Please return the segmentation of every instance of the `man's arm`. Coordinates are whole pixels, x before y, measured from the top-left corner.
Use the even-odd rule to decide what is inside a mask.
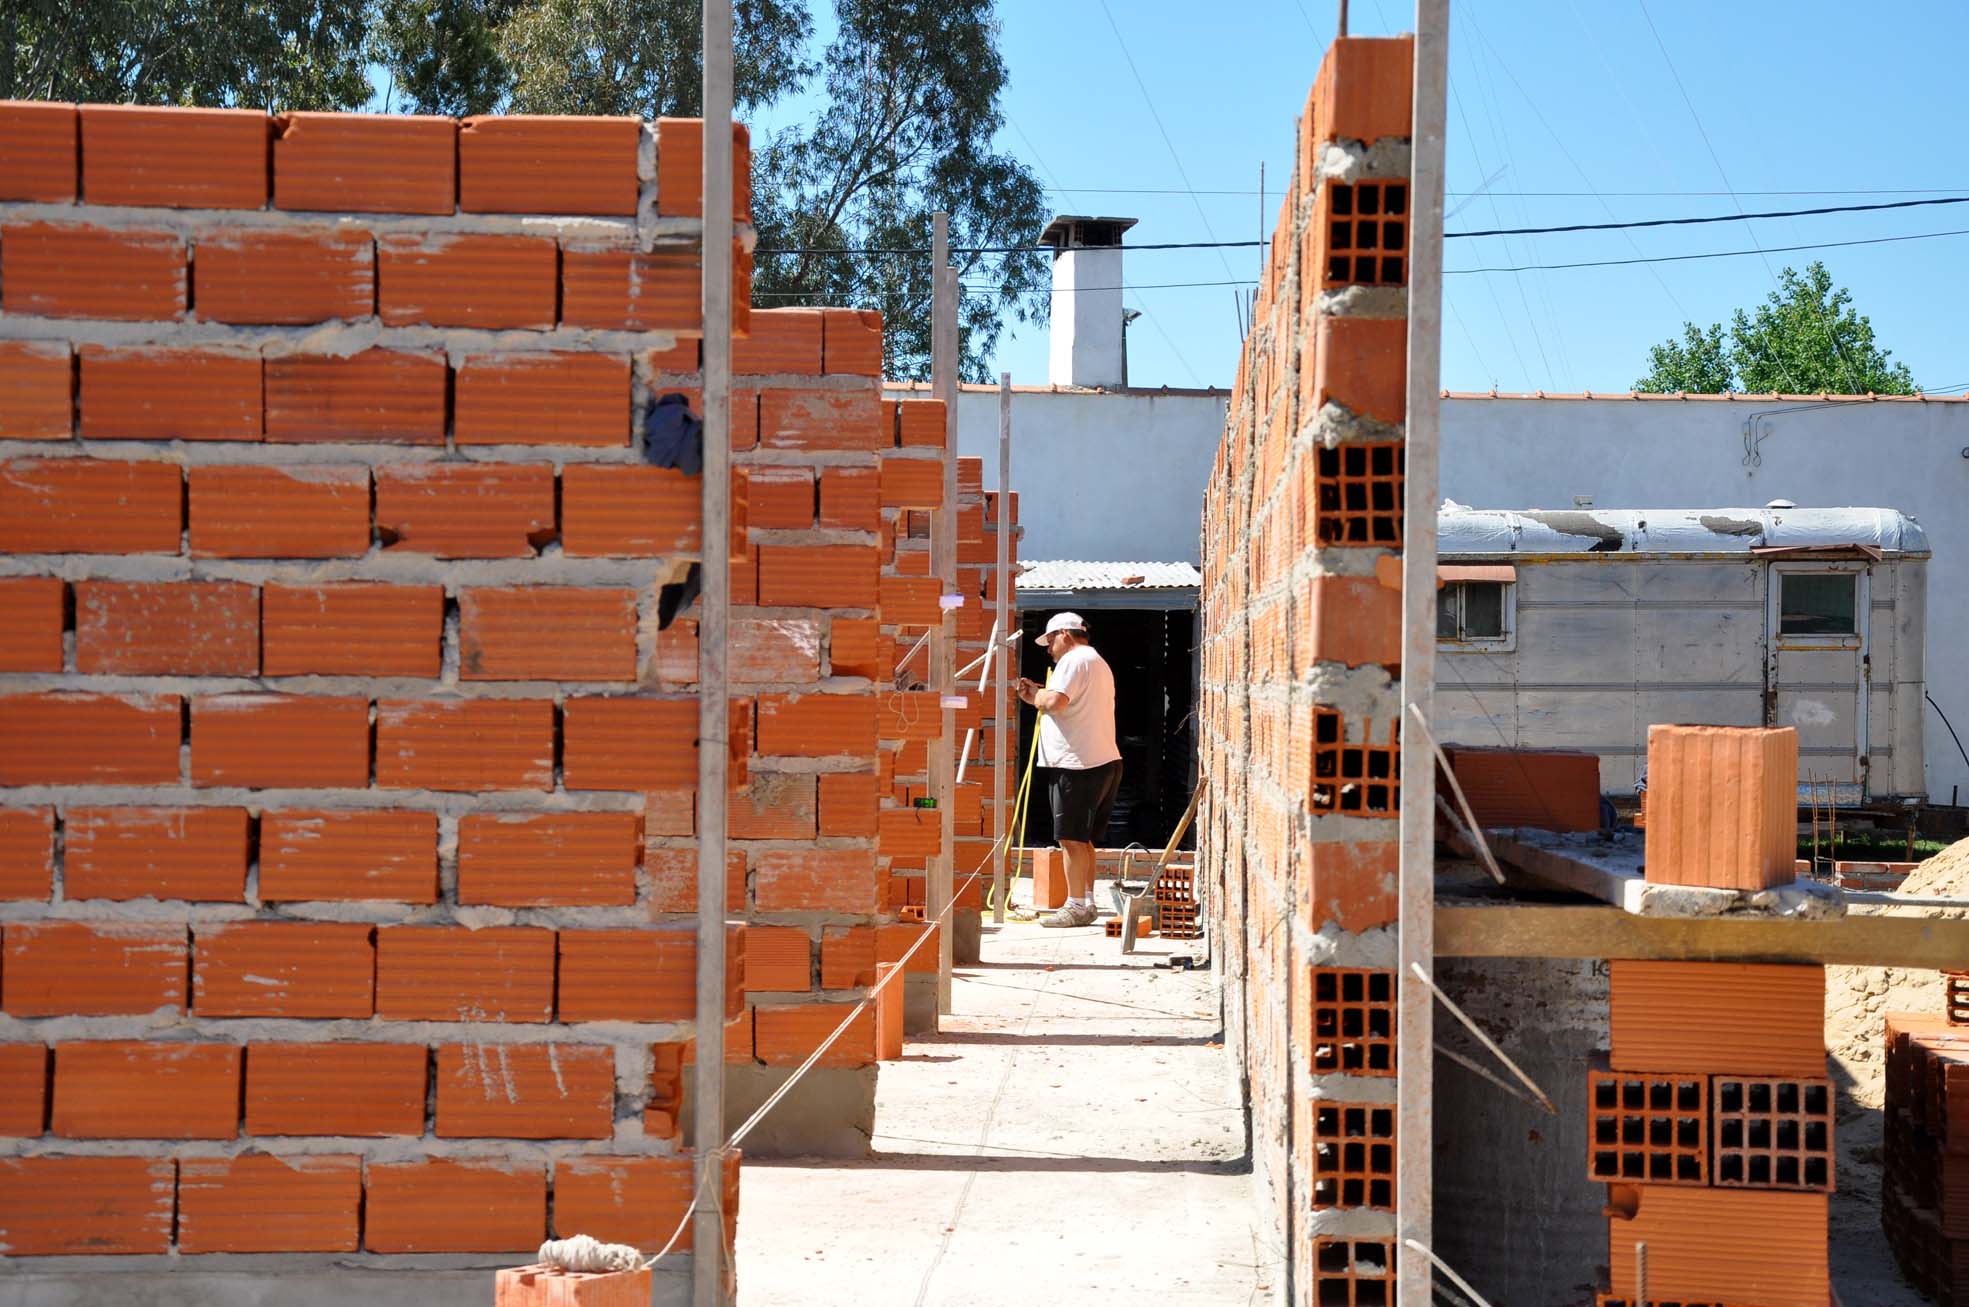
[[[1044,688],[1027,678],[1021,677],[1017,687],[1017,694],[1020,699],[1041,711],[1050,714],[1068,705],[1072,699],[1063,691]]]

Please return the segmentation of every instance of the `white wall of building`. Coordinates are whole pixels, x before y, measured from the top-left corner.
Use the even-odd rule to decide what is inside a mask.
[[[1969,456],[1969,403],[1954,401],[1849,403],[1812,408],[1745,400],[1536,399],[1453,397],[1443,404],[1441,482],[1444,496],[1473,507],[1565,509],[1586,496],[1599,508],[1699,508],[1758,506],[1783,498],[1804,507],[1860,506],[1899,509],[1922,523],[1933,551],[1928,577],[1926,687],[1969,743]],[[1934,709],[1927,708],[1923,724],[1928,794],[1947,803],[1953,786],[1969,801],[1969,769]]]

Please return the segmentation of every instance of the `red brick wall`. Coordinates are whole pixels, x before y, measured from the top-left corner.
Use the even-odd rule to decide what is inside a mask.
[[[551,1232],[661,1244],[688,1198],[678,1127],[694,1005],[696,609],[659,632],[657,597],[699,554],[700,481],[642,461],[642,414],[664,392],[698,396],[698,123],[625,119],[417,118],[0,105],[0,1079],[0,1243],[11,1253],[529,1251]],[[743,313],[735,348],[731,862],[731,961],[732,1059],[797,1062],[867,988],[866,969],[830,967],[826,940],[886,922],[886,852],[878,845],[879,630],[889,558],[882,465],[903,456],[935,467],[941,446],[911,450],[879,396],[880,318],[848,310]],[[865,1029],[829,1055],[840,1065],[873,1061]]]
[[[1228,975],[1226,1031],[1247,1075],[1255,1159],[1290,1254],[1290,1302],[1364,1301],[1375,1260],[1355,1255],[1393,1238],[1393,1039],[1397,845],[1401,523],[1405,385],[1407,183],[1412,45],[1408,38],[1345,38],[1329,50],[1298,127],[1298,168],[1281,210],[1204,509],[1201,749],[1207,789],[1199,820],[1200,874],[1214,902],[1215,945]]]

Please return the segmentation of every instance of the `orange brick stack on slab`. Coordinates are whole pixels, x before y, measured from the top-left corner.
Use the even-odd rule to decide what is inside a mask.
[[[1791,882],[1796,877],[1798,736],[1794,728],[1654,725],[1649,730],[1645,876],[1651,882],[1710,886],[1755,891]]]
[[[1886,1110],[1882,1217],[1887,1239],[1910,1282],[1943,1307],[1969,1307],[1969,1030],[1945,1018],[1902,1015],[1886,1018]]]
[[[1647,1244],[1649,1294],[1655,1300],[1770,1303],[1782,1307],[1821,1307],[1831,1300],[1827,1262],[1828,1197],[1834,1186],[1834,1088],[1826,1072],[1823,1040],[1824,972],[1820,967],[1761,964],[1712,964],[1615,960],[1610,965],[1610,1051],[1606,1066],[1589,1071],[1589,1176],[1609,1183],[1609,1298],[1622,1301],[1634,1292],[1637,1242]]]
[[[1329,48],[1299,125],[1296,172],[1281,210],[1204,506],[1200,742],[1207,789],[1198,820],[1199,878],[1215,946],[1244,1008],[1225,1012],[1227,1039],[1247,1075],[1256,1167],[1290,1253],[1288,1302],[1352,1301],[1354,1292],[1393,1295],[1392,1279],[1366,1278],[1364,1267],[1393,1268],[1393,975],[1397,910],[1400,580],[1405,445],[1408,186],[1413,40],[1346,38]]]
[[[699,269],[695,122],[572,118],[411,118],[57,105],[0,106],[0,937],[0,1246],[10,1256],[257,1253],[350,1256],[528,1252],[553,1233],[660,1245],[687,1204],[691,1159],[679,1151],[677,1069],[695,1017],[694,933],[672,897],[696,873],[686,846],[697,773],[697,698],[657,623],[658,594],[700,555],[700,481],[643,463],[641,416],[663,383],[697,367]],[[786,669],[737,675],[735,783],[745,784],[759,682],[810,689],[822,681],[812,624],[738,639],[740,650],[788,647]],[[739,1013],[746,952],[734,932],[727,994]],[[873,700],[867,729],[843,746],[872,769]],[[788,860],[815,843],[812,826],[785,834]],[[866,585],[850,607],[875,604],[872,527]]]

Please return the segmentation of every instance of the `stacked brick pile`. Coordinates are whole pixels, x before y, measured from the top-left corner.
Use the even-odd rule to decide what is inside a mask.
[[[1888,1241],[1908,1279],[1942,1307],[1969,1307],[1969,1014],[1953,1004],[1943,1019],[1901,1015],[1887,1017],[1886,1105],[1882,1218]]]
[[[1395,1162],[1394,967],[1396,961],[1398,756],[1409,147],[1413,48],[1410,38],[1346,38],[1330,47],[1298,128],[1297,166],[1279,220],[1204,507],[1200,743],[1207,790],[1199,821],[1199,866],[1215,948],[1244,1010],[1226,1013],[1227,1039],[1247,1075],[1254,1154],[1290,1249],[1288,1302],[1392,1302]]]
[[[688,1194],[678,1123],[694,1006],[696,656],[690,620],[659,630],[659,597],[699,553],[699,479],[644,463],[641,416],[660,394],[697,388],[699,124],[622,119],[452,119],[0,105],[0,1098],[0,1241],[10,1254],[511,1252],[575,1231],[648,1245],[667,1239]],[[734,935],[729,980],[735,1060],[797,1061],[866,989],[868,968],[827,969],[826,921],[871,937],[883,907],[875,790],[882,466],[900,438],[879,397],[880,321],[832,311],[753,315],[751,338],[736,342],[731,903],[771,928],[757,958]],[[756,1020],[741,1006],[746,978],[767,989]],[[867,1063],[873,1037],[856,1037],[838,1056]],[[788,927],[823,955],[787,948]]]
[[[1818,966],[1613,960],[1610,966],[1610,1050],[1605,1064],[1588,1070],[1589,1176],[1609,1184],[1609,1288],[1600,1307],[1627,1307],[1638,1299],[1639,1246],[1645,1245],[1647,1301],[1740,1302],[1779,1307],[1824,1307],[1831,1301],[1827,1259],[1828,1201],[1834,1186],[1834,1087],[1826,1075],[1824,1040],[1825,977]],[[1797,736],[1790,730],[1655,726],[1650,733],[1646,877],[1655,882],[1755,889],[1792,880]]]

